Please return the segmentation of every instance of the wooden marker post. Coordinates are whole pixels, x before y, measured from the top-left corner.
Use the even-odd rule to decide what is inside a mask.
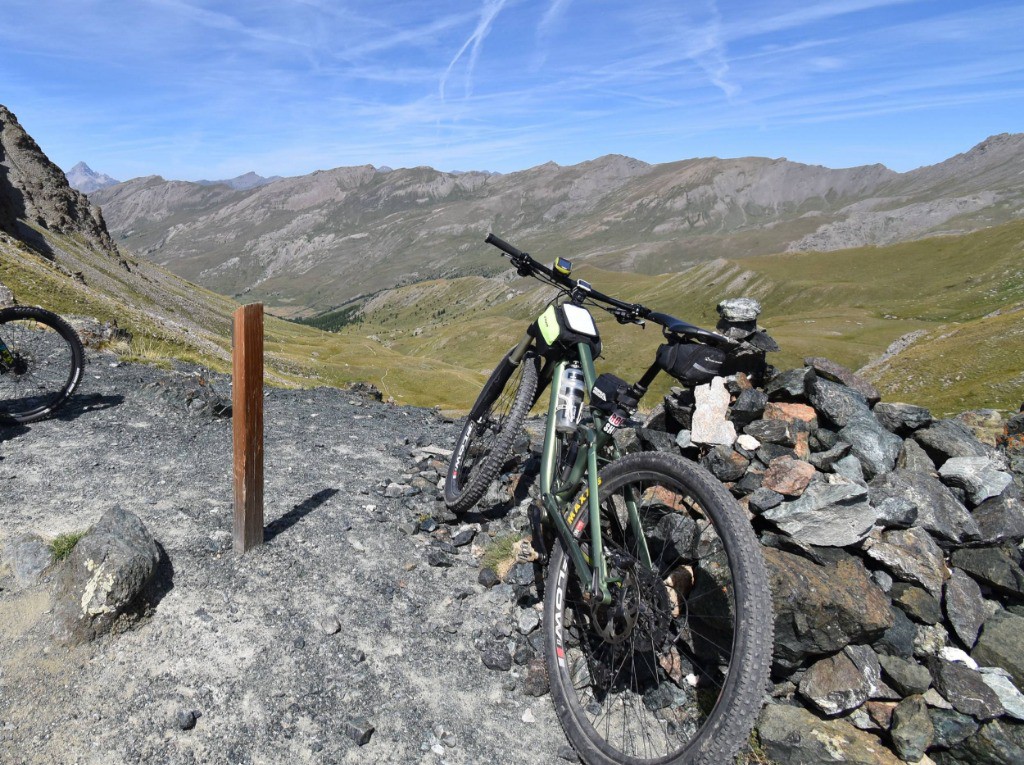
[[[251,304],[240,307],[234,314],[233,335],[233,386],[232,409],[234,457],[234,514],[233,547],[236,553],[241,554],[263,543],[264,510],[263,497],[263,304]]]

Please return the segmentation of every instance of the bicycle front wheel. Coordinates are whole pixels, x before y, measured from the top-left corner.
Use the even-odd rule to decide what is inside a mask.
[[[607,605],[587,594],[561,544],[552,555],[546,588],[544,618],[547,667],[556,712],[570,742],[587,765],[725,765],[747,739],[763,702],[771,657],[773,629],[767,573],[756,537],[738,505],[714,476],[691,462],[669,454],[648,452],[628,455],[600,471],[602,539],[613,601]],[[635,508],[640,524],[630,522],[630,505]]]
[[[42,308],[26,306],[15,306],[0,310],[0,422],[30,423],[45,418],[66,402],[80,381],[84,366],[84,352],[81,341],[72,327],[60,317]]]
[[[507,354],[492,373],[471,410],[453,452],[445,482],[444,494],[447,507],[457,513],[466,512],[482,498],[489,484],[497,475],[514,442],[532,405],[538,379],[538,357],[529,351],[517,365],[512,365]]]

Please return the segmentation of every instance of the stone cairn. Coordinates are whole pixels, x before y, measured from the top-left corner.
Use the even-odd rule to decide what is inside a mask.
[[[1004,424],[996,412],[977,412],[937,420],[922,406],[882,402],[875,387],[827,358],[807,358],[804,367],[775,374],[760,390],[740,376],[687,390],[675,387],[640,428],[620,434],[621,448],[675,451],[701,463],[730,489],[746,512],[761,540],[771,576],[775,614],[775,643],[771,697],[757,728],[768,757],[779,763],[857,762],[1024,763],[1024,609],[1024,571],[1021,567],[1021,543],[1024,538],[1024,413]]]
[[[798,765],[827,762],[974,765],[1024,763],[1024,605],[1024,571],[1021,566],[1024,531],[1024,411],[1005,422],[998,413],[983,410],[940,420],[918,405],[882,402],[875,387],[845,368],[824,358],[807,358],[802,368],[779,372],[758,388],[741,374],[689,390],[674,388],[639,427],[621,429],[616,438],[622,451],[655,450],[679,453],[702,464],[728,487],[750,519],[764,547],[774,599],[775,648],[769,700],[756,727],[761,746],[771,762]],[[508,589],[516,603],[508,623],[494,626],[495,640],[481,640],[482,661],[491,669],[508,671],[521,664],[523,693],[546,694],[531,564],[513,565],[502,581],[491,569],[480,568],[481,585]],[[525,511],[536,484],[523,491],[537,455],[525,438],[478,508],[489,515],[505,507],[504,524],[528,534]],[[460,531],[430,519],[416,529],[438,537],[429,548],[431,565],[452,565],[454,553],[478,546],[488,524],[464,524]],[[425,493],[443,475],[445,454],[419,454],[436,469],[423,479]],[[436,508],[434,515],[443,521],[457,522]]]

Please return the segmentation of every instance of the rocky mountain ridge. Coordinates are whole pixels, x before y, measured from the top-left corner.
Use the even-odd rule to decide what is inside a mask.
[[[512,174],[444,173],[425,167],[380,172],[372,166],[337,168],[242,191],[218,190],[155,177],[135,179],[96,193],[116,234],[126,246],[192,280],[222,293],[254,295],[285,309],[327,310],[357,295],[435,277],[496,272],[497,266],[478,242],[491,229],[549,257],[560,255],[606,268],[653,273],[674,272],[714,258],[885,244],[941,233],[962,232],[1018,218],[1024,209],[1024,134],[1002,134],[937,165],[899,174],[879,165],[836,170],[769,158],[695,159],[655,166],[614,154],[566,168],[550,163]]]
[[[87,244],[114,256],[119,254],[106,228],[101,212],[82,193],[71,188],[63,172],[47,158],[38,145],[5,106],[0,105],[0,230],[34,244],[45,253],[48,245],[24,223],[30,223],[57,234],[81,236]]]

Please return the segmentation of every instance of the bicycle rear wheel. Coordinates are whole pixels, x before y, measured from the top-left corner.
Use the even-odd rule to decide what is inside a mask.
[[[747,738],[763,702],[771,656],[773,627],[767,573],[755,534],[732,497],[707,471],[681,458],[661,453],[638,453],[620,459],[601,470],[602,536],[612,595],[611,605],[585,596],[568,556],[560,544],[550,562],[545,599],[546,659],[556,713],[573,747],[588,765],[726,764]],[[627,503],[635,503],[640,519],[639,532],[630,525]]]
[[[456,513],[466,512],[484,495],[490,482],[496,477],[533,403],[538,377],[538,358],[531,351],[516,366],[512,365],[507,354],[492,373],[471,410],[454,449],[445,482],[444,495],[447,507]]]
[[[45,418],[66,402],[80,381],[84,366],[84,352],[80,339],[71,326],[56,314],[38,307],[17,306],[0,309],[0,422],[30,423]]]

